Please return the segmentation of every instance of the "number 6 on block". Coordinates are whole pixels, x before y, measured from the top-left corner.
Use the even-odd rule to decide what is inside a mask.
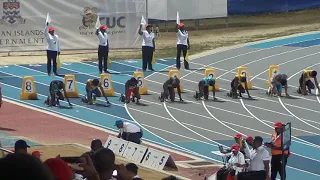
[[[123,158],[124,157],[129,160],[134,161],[141,163],[142,159],[148,148],[145,146],[130,142],[129,142],[125,151],[123,154]]]
[[[152,148],[148,148],[148,150],[142,162],[142,164],[143,164],[151,168],[159,170],[163,170],[164,167],[170,156],[168,153],[157,150]]]
[[[100,75],[100,81],[103,88],[104,92],[107,96],[114,96],[115,94],[115,92],[112,85],[112,80],[110,74],[106,73],[104,73]]]
[[[74,75],[68,74],[66,76],[65,74],[64,81],[66,92],[69,98],[77,98],[79,97],[79,93],[77,89],[76,80]]]
[[[139,90],[139,94],[145,95],[148,94],[146,84],[144,77],[144,73],[142,72],[136,71],[138,72],[134,72],[133,77],[137,79],[138,83]]]

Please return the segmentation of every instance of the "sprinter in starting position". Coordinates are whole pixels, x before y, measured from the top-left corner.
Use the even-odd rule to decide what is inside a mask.
[[[121,101],[126,103],[130,103],[130,99],[132,102],[136,102],[136,104],[139,104],[139,99],[140,101],[141,97],[139,93],[139,89],[138,82],[136,78],[132,77],[132,78],[128,80],[125,84],[125,95],[123,94],[121,95],[120,100]],[[131,97],[132,94],[132,99]],[[136,101],[135,99],[136,97]]]
[[[174,102],[175,98],[175,93],[174,89],[177,88],[178,94],[181,102],[183,101],[181,97],[180,80],[176,77],[171,77],[163,84],[163,88],[164,92],[162,92],[159,98],[160,101],[163,102],[166,100],[168,100],[170,97],[171,102]]]
[[[206,77],[202,79],[198,84],[199,92],[196,92],[196,95],[194,97],[198,100],[200,100],[203,96],[205,100],[208,100],[209,98],[209,88],[211,85],[213,94],[213,100],[218,100],[215,97],[215,79],[211,77]]]
[[[104,92],[103,88],[99,80],[100,79],[88,79],[86,86],[86,91],[87,95],[81,100],[85,103],[89,103],[87,104],[91,105],[97,102],[96,97],[101,97],[101,96],[105,97],[106,103],[107,101],[107,106],[110,106],[111,104],[108,99]]]
[[[287,91],[288,87],[287,82],[287,77],[289,76],[285,75],[287,74],[281,73],[276,75],[272,78],[271,83],[271,88],[270,86],[267,92],[268,95],[275,95],[277,94],[280,98],[282,93],[282,89],[283,87],[285,88],[285,92],[286,96],[290,96],[289,95]]]
[[[299,86],[298,93],[303,95],[312,94],[311,90],[316,88],[314,87],[317,87],[318,91],[320,92],[319,85],[317,79],[317,71],[311,70],[304,70],[299,80]],[[315,83],[312,82],[311,78],[313,78]],[[308,88],[308,92],[307,90]]]
[[[238,94],[237,91],[239,91],[239,96],[242,97],[242,93],[248,92],[247,93],[249,98],[251,99],[251,97],[248,90],[247,79],[245,75],[239,75],[241,76],[236,75],[232,81],[231,84],[231,89],[229,93],[226,95],[233,98],[238,98]],[[243,87],[242,83],[246,84],[245,85],[245,87]]]
[[[70,102],[65,89],[65,85],[62,81],[56,80],[55,80],[50,83],[49,90],[50,96],[48,96],[46,101],[44,102],[49,106],[60,106],[60,104],[59,100],[64,100],[65,97],[68,103],[71,108],[72,104]],[[62,91],[64,92],[61,92]]]

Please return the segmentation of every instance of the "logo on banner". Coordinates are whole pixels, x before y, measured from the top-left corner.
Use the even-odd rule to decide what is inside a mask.
[[[80,15],[84,18],[82,18],[82,26],[79,27],[79,30],[90,29],[94,29],[96,23],[99,10],[98,8],[94,7],[85,7],[83,11],[83,14]]]
[[[3,15],[0,21],[0,24],[5,24],[3,23],[12,24],[17,24],[17,23],[21,24],[25,24],[25,19],[21,17],[20,12],[20,2],[17,0],[7,0],[7,2],[3,2]]]

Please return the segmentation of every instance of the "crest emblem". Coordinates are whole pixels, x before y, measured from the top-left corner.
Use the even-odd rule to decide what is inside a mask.
[[[82,18],[82,26],[79,27],[79,30],[90,29],[94,29],[95,27],[95,25],[97,20],[98,14],[98,10],[99,12],[98,8],[94,7],[85,7],[83,11],[83,14],[80,15],[84,18]]]
[[[0,23],[3,24],[5,23],[10,24],[17,24],[15,23],[23,24],[25,23],[25,19],[22,18],[20,14],[20,4],[19,0],[7,0],[7,2],[3,2],[3,15],[0,20]]]

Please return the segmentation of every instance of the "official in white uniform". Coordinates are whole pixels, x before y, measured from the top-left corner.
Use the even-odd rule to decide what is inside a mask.
[[[143,133],[140,127],[134,124],[132,124],[128,122],[124,122],[121,120],[117,120],[115,124],[115,126],[117,126],[119,130],[119,133],[118,138],[121,138],[125,140],[133,142],[139,144],[141,144],[141,139],[143,135]]]
[[[184,31],[184,25],[183,23],[179,23],[181,24],[177,25],[176,29],[178,41],[177,42],[177,50],[176,65],[177,69],[180,69],[181,65],[180,66],[180,61],[181,51],[183,52],[184,62],[184,67],[185,69],[189,69],[189,64],[187,60],[186,62],[186,58],[187,52],[190,48],[188,33],[185,29]]]
[[[142,67],[143,71],[146,71],[147,67],[148,67],[149,70],[154,71],[152,67],[152,62],[153,54],[155,50],[155,44],[154,33],[151,31],[152,27],[151,25],[147,24],[146,26],[146,30],[142,30],[142,24],[141,24],[139,29],[138,34],[142,36],[143,40],[142,41],[142,62],[143,60]]]
[[[49,28],[49,23],[46,23],[44,34],[48,44],[47,51],[47,72],[50,77],[51,73],[51,62],[53,62],[53,72],[55,75],[59,75],[57,73],[57,56],[60,55],[60,44],[58,36],[54,34],[54,28],[52,27]]]
[[[109,47],[108,36],[107,31],[106,33],[107,28],[105,25],[101,25],[99,28],[98,30],[97,28],[96,34],[98,37],[99,41],[98,56],[99,64],[98,66],[100,75],[102,73],[102,69],[105,73],[108,73],[107,69],[108,61],[107,63],[108,59]]]

